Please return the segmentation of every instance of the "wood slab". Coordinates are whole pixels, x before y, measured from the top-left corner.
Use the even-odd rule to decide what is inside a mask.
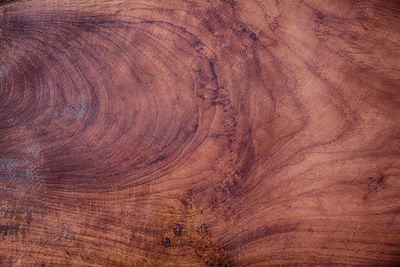
[[[4,1],[0,5],[0,266],[352,266],[399,266],[400,262],[400,2],[396,0],[122,0],[103,1],[71,0],[36,0]]]

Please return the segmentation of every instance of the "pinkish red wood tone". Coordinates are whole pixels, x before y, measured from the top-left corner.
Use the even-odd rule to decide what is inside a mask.
[[[400,2],[393,0],[287,0],[121,0],[117,1],[49,0],[24,0],[20,1],[1,1],[0,8],[0,266],[352,266],[396,266],[400,261]]]

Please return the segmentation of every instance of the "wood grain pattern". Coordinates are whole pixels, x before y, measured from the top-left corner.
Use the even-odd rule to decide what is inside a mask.
[[[285,1],[263,0],[142,0],[85,1],[81,0],[41,1],[2,1],[0,12],[0,265],[5,266],[265,266],[285,265],[396,266],[400,261],[400,4],[397,0],[302,0]]]

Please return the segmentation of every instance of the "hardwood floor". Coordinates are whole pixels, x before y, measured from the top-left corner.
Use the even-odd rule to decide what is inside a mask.
[[[395,0],[292,0],[141,0],[83,1],[83,0],[0,1],[0,266],[286,266],[290,265],[321,266],[397,266],[400,262],[400,2]]]

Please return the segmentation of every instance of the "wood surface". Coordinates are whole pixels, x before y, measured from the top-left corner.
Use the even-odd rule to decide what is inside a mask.
[[[226,266],[399,266],[400,262],[400,2],[395,0],[123,0],[115,1],[51,0],[25,0],[0,2],[0,266]]]

